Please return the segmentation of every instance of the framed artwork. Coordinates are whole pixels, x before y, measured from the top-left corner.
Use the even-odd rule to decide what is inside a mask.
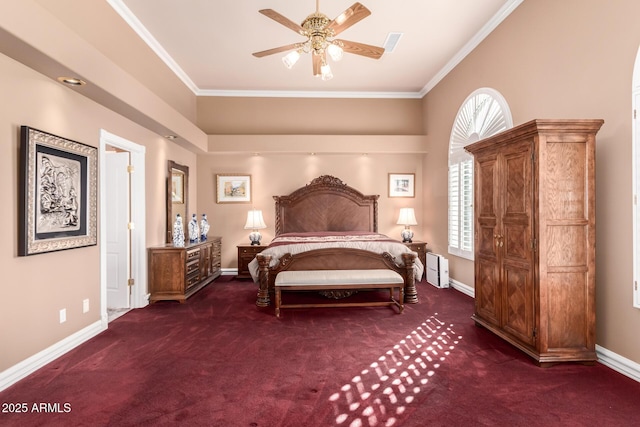
[[[171,185],[172,203],[176,203],[180,204],[184,203],[184,179],[185,177],[183,172],[173,170],[171,177]]]
[[[389,173],[388,176],[389,182],[388,180],[389,197],[408,197],[410,198],[415,197],[415,174],[407,174]]]
[[[18,255],[23,256],[95,245],[97,244],[97,148],[63,138],[22,125],[20,134],[21,146],[20,150],[21,170],[19,184],[19,232]]]
[[[218,174],[216,177],[216,196],[217,194],[216,203],[247,203],[251,202],[251,175],[229,174]]]

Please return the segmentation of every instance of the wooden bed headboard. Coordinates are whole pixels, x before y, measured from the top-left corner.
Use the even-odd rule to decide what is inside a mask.
[[[275,228],[276,236],[283,233],[300,232],[339,231],[359,231],[378,232],[378,201],[379,195],[364,195],[335,177],[326,174],[315,179],[305,186],[298,189],[286,196],[274,196],[276,213]]]

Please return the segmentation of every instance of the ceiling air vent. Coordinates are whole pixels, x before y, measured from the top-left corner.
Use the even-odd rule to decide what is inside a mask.
[[[383,46],[385,49],[385,53],[389,53],[393,52],[403,34],[404,33],[396,32],[389,32]]]

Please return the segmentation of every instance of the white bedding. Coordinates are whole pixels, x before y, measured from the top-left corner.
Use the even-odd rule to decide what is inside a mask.
[[[386,241],[370,240],[361,240],[362,236],[358,236],[351,239],[348,238],[344,241],[336,239],[327,239],[330,241],[319,241],[315,239],[305,242],[299,239],[294,243],[269,247],[262,252],[262,254],[271,255],[270,268],[278,264],[280,257],[288,253],[293,255],[304,252],[317,249],[338,247],[341,248],[352,248],[364,250],[380,254],[387,252],[393,256],[395,261],[398,266],[404,266],[401,254],[404,253],[412,252],[409,248],[400,242],[391,240]],[[258,275],[259,265],[256,257],[249,263],[249,270],[254,282],[258,282]],[[422,278],[424,267],[417,255],[415,259],[414,269],[416,281],[418,281]]]

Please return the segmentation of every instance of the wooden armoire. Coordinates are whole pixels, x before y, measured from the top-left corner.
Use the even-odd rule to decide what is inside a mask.
[[[603,120],[534,120],[467,146],[466,150],[474,155],[475,253],[475,311],[473,317],[476,324],[486,328],[525,352],[542,366],[568,361],[588,363],[596,362],[595,343],[595,135],[603,124]]]

